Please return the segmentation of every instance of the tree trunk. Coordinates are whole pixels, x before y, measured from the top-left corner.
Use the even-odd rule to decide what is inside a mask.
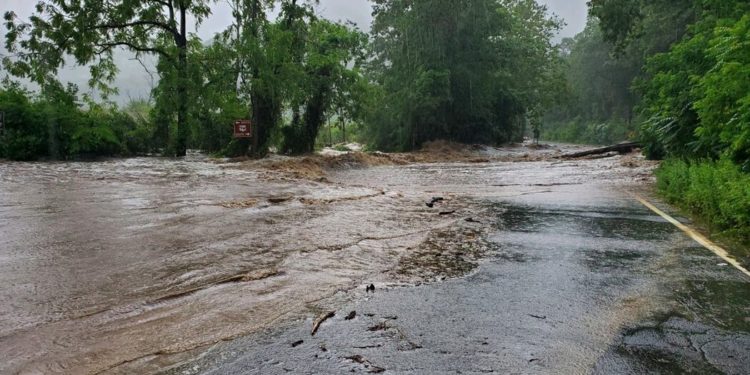
[[[638,142],[627,142],[614,145],[608,146],[580,152],[562,155],[557,158],[579,158],[588,156],[606,154],[606,153],[615,152],[622,154],[626,154],[635,150],[643,146]]]
[[[315,143],[321,126],[325,121],[325,111],[328,106],[328,99],[327,99],[329,88],[324,84],[319,84],[319,88],[307,104],[304,119],[304,124],[302,134],[303,139],[301,141],[302,149],[293,151],[296,153],[312,153],[315,149]]]
[[[344,117],[341,110],[340,112],[339,110],[339,119],[341,123],[342,135],[344,145],[345,144],[347,144],[346,127],[346,122]]]
[[[180,1],[180,36],[176,38],[176,42],[178,50],[177,75],[177,98],[178,102],[177,125],[177,137],[175,147],[175,156],[181,157],[186,156],[187,150],[188,126],[187,127],[188,97],[188,90],[187,86],[188,82],[187,42],[186,23],[186,8],[184,2]]]
[[[251,156],[255,158],[263,158],[267,156],[269,152],[269,143],[271,131],[277,122],[278,111],[275,105],[275,99],[271,94],[256,86],[251,94],[252,116],[253,127],[252,130],[252,145]]]
[[[349,142],[347,140],[346,129],[346,122],[342,120],[342,126],[343,140],[345,144]]]

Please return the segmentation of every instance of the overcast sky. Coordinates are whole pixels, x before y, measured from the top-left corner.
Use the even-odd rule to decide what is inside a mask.
[[[123,102],[130,98],[147,97],[151,87],[150,78],[141,65],[125,53],[118,63],[121,72],[114,84],[119,88],[120,96],[118,101]],[[321,0],[317,10],[322,16],[336,21],[354,21],[362,30],[368,30],[371,20],[371,6],[369,0]],[[586,21],[587,11],[586,4],[587,0],[536,0],[540,3],[547,5],[549,11],[564,19],[566,23],[558,38],[573,36],[584,29]],[[213,14],[200,27],[197,32],[204,39],[209,39],[216,33],[225,29],[231,21],[231,14],[226,2],[219,0],[213,9]],[[0,15],[9,10],[15,11],[21,18],[27,18],[32,12],[36,1],[28,0],[0,0]],[[87,86],[88,70],[84,68],[66,67],[60,73],[60,77],[64,80],[76,83],[84,90]],[[0,32],[4,44],[5,27],[1,27]]]

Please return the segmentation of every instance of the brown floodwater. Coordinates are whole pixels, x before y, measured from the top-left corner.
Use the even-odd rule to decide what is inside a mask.
[[[579,161],[544,160],[529,162],[443,163],[336,169],[323,182],[295,179],[240,163],[213,161],[196,153],[185,159],[141,158],[92,162],[30,163],[0,162],[0,373],[58,373],[81,374],[153,371],[170,364],[163,358],[188,353],[274,325],[279,321],[308,316],[319,310],[318,301],[372,283],[412,282],[420,272],[403,272],[403,258],[415,267],[427,267],[409,256],[436,232],[447,233],[468,217],[482,219],[482,198],[533,194],[546,191],[550,186],[589,183],[620,185],[648,178],[650,165],[635,165],[626,157]],[[532,150],[492,150],[506,156],[525,155]],[[434,196],[447,198],[435,208],[428,208],[424,202]]]

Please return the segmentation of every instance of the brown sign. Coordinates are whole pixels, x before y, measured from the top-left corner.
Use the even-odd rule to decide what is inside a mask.
[[[252,125],[250,120],[237,120],[234,124],[234,138],[252,138]]]

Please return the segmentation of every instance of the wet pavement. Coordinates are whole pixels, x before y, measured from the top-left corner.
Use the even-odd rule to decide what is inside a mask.
[[[642,190],[649,168],[632,165],[625,156],[594,160],[424,164],[331,170],[326,182],[288,179],[231,163],[216,163],[195,155],[191,160],[141,159],[95,163],[0,163],[0,373],[75,373],[266,374],[400,373],[409,374],[476,373],[560,374],[565,373],[713,373],[744,374],[750,372],[750,283],[745,277],[634,200],[627,191]],[[335,311],[312,336],[313,320]],[[438,196],[446,199],[430,209],[424,202]],[[364,288],[375,284],[374,294]]]

